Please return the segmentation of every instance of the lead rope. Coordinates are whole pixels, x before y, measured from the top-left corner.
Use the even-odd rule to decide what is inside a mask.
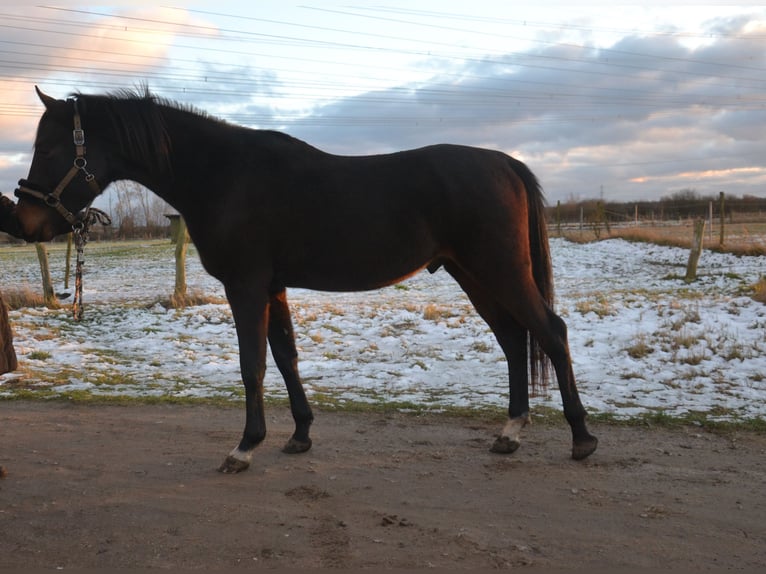
[[[90,228],[93,224],[98,223],[105,225],[111,224],[111,219],[108,214],[98,209],[89,207],[87,208],[84,216],[77,226],[73,226],[73,239],[76,250],[75,289],[74,298],[72,308],[74,321],[79,321],[82,319],[84,312],[82,290],[82,274],[84,262],[84,249],[88,239]]]

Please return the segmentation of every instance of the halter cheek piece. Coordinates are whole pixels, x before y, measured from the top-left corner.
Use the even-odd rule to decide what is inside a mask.
[[[28,181],[23,179],[19,181],[19,188],[15,191],[15,195],[20,198],[22,193],[45,201],[45,204],[54,209],[75,229],[81,228],[83,224],[83,219],[76,216],[61,203],[60,197],[66,188],[79,172],[83,174],[86,182],[94,192],[94,198],[102,191],[94,175],[88,172],[87,167],[85,140],[85,135],[81,123],[81,119],[78,109],[77,100],[73,98],[74,110],[74,119],[73,140],[75,148],[75,158],[72,166],[53,191],[48,193],[35,189],[35,185]]]

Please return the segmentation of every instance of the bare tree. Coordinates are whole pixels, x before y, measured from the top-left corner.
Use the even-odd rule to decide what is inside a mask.
[[[122,235],[133,235],[140,227],[149,233],[167,226],[167,220],[163,217],[170,207],[160,198],[143,186],[133,181],[121,181],[114,184],[116,198],[116,202],[111,208],[113,217]]]

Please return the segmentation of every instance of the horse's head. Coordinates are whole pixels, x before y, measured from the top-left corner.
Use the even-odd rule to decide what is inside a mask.
[[[15,212],[21,237],[28,241],[47,241],[58,235],[68,232],[81,225],[81,211],[89,205],[101,191],[98,175],[106,172],[105,156],[99,152],[99,147],[92,137],[89,141],[91,145],[86,156],[84,124],[76,99],[58,100],[46,95],[36,88],[39,97],[46,109],[38,125],[33,158],[27,178],[19,181],[19,187],[15,193],[19,200]]]

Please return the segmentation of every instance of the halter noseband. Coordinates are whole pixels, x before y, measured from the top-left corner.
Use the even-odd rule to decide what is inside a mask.
[[[33,188],[29,181],[23,179],[19,181],[19,186],[15,193],[18,198],[22,194],[26,194],[41,200],[48,206],[56,210],[75,229],[82,227],[82,219],[79,219],[61,203],[60,197],[69,184],[79,172],[83,173],[86,181],[95,194],[99,195],[102,191],[94,175],[87,171],[85,136],[81,123],[81,119],[78,109],[77,100],[73,98],[74,110],[74,120],[73,139],[76,155],[72,166],[53,191],[48,193]]]

